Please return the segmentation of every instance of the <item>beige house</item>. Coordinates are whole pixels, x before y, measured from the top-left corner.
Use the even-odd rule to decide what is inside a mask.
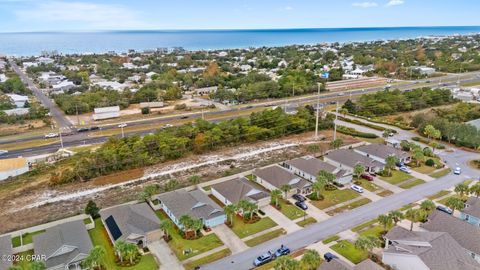
[[[222,182],[211,186],[211,192],[213,196],[214,196],[225,205],[236,204],[242,200],[246,200],[252,202],[256,204],[260,207],[268,205],[270,201],[268,192],[267,192],[259,187],[255,186],[257,184],[252,183],[244,177],[231,180]]]
[[[321,171],[325,171],[331,173],[336,177],[335,181],[338,183],[345,184],[352,182],[352,172],[344,169],[339,168],[333,165],[310,156],[304,157],[298,158],[284,162],[283,166],[291,171],[295,174],[299,176],[312,182],[315,182],[318,175]]]
[[[283,186],[288,185],[291,187],[290,194],[296,193],[305,194],[310,194],[312,191],[312,183],[298,176],[284,168],[277,165],[273,165],[261,169],[257,169],[252,173],[256,178],[256,182],[271,191],[277,189],[281,190]]]

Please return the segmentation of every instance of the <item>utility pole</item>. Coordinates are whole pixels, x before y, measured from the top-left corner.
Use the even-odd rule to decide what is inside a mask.
[[[335,142],[336,138],[337,123],[338,117],[338,111],[339,109],[338,104],[339,106],[338,101],[336,101],[336,111],[334,123],[334,130],[333,139]]]
[[[317,84],[318,88],[317,99],[316,114],[316,118],[315,135],[315,140],[318,140],[319,138],[318,133],[319,119],[320,103],[320,83]]]
[[[294,97],[295,93],[295,82],[293,82],[292,93],[292,97]]]
[[[78,111],[78,103],[75,104],[76,111],[77,125],[78,126],[80,126],[79,114]]]
[[[61,145],[61,149],[63,149],[64,148],[62,134],[62,128],[59,128],[59,136]]]
[[[202,108],[201,112],[201,116],[204,121],[204,109]]]

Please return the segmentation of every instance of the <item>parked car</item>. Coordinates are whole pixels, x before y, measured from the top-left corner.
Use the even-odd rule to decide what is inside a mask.
[[[308,208],[308,207],[305,203],[304,201],[299,201],[295,202],[295,205],[300,208],[304,210],[307,210]]]
[[[410,174],[412,172],[408,167],[404,166],[403,166],[399,168],[399,170],[408,174]]]
[[[8,153],[8,150],[0,150],[0,155],[3,155]]]
[[[49,133],[45,135],[45,138],[54,138],[59,136],[59,134],[57,133]]]
[[[290,252],[291,252],[289,248],[283,245],[278,249],[277,250],[274,255],[275,257],[275,258],[283,256],[290,254]]]
[[[165,124],[162,128],[164,129],[169,128],[174,126],[170,124]]]
[[[329,252],[328,252],[324,254],[324,259],[328,262],[329,262],[334,259],[338,259],[339,258],[335,255]]]
[[[453,173],[456,175],[460,175],[461,173],[461,168],[459,167],[457,167],[455,168]]]
[[[93,126],[89,128],[90,131],[97,130],[101,129],[97,126]]]
[[[118,127],[121,128],[127,127],[127,124],[125,123],[121,123],[123,124],[119,124]]]
[[[361,175],[361,178],[365,179],[369,181],[373,181],[374,180],[374,176],[365,173]]]
[[[189,118],[189,116],[181,116],[180,119],[185,119]]]
[[[269,251],[265,253],[256,258],[253,263],[255,267],[256,266],[259,266],[267,263],[273,260],[274,259],[273,255],[271,251]]]
[[[453,212],[450,208],[442,206],[440,206],[440,205],[435,208],[439,211],[441,211],[450,215],[454,214],[453,213]]]
[[[359,193],[363,193],[364,192],[363,188],[357,185],[353,185],[352,184],[351,189]]]
[[[292,198],[296,200],[297,201],[302,202],[306,201],[306,198],[300,194],[295,194],[291,196],[293,197]]]
[[[402,162],[398,162],[395,164],[398,168],[405,167],[405,164]]]
[[[80,132],[78,133],[82,132],[86,132],[90,130],[89,128],[84,128],[86,127],[77,129],[77,132]]]

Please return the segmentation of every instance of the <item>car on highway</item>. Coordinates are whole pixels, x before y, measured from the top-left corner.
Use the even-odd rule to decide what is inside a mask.
[[[283,256],[290,254],[291,250],[287,247],[283,245],[278,249],[277,250],[274,255],[275,257],[275,258]]]
[[[409,174],[412,172],[408,167],[404,166],[403,166],[399,168],[399,171]]]
[[[296,200],[296,201],[300,201],[301,202],[306,201],[306,198],[300,194],[296,194],[292,195],[292,198]]]
[[[359,193],[363,193],[364,191],[365,190],[361,187],[357,185],[353,185],[352,184],[351,189]]]
[[[97,130],[101,129],[97,126],[93,126],[89,128],[90,131]]]
[[[170,124],[166,124],[161,128],[164,129],[169,128],[174,126]]]
[[[295,205],[303,210],[307,210],[308,208],[308,207],[304,201],[299,201],[295,202]]]
[[[45,135],[45,138],[54,138],[59,136],[59,134],[57,133],[49,133]]]
[[[453,211],[449,208],[444,206],[440,206],[440,205],[436,207],[437,210],[448,214],[451,215],[453,214]]]
[[[456,167],[453,172],[455,175],[460,175],[461,173],[461,168],[460,167]]]
[[[8,153],[8,150],[0,150],[0,155],[4,155]]]
[[[77,132],[81,133],[79,132],[86,132],[90,130],[89,128],[84,127],[83,128],[79,128],[78,127]]]
[[[127,124],[125,123],[121,123],[123,124],[119,124],[118,127],[121,128],[127,127]]]
[[[369,174],[363,173],[365,174],[361,174],[361,178],[365,179],[369,181],[373,181],[374,180],[374,176],[373,176]]]
[[[189,116],[181,116],[180,119],[185,119],[189,118]]]
[[[328,252],[324,254],[324,259],[328,262],[329,262],[334,259],[338,259],[339,258],[335,255],[329,252]]]
[[[274,254],[270,251],[267,252],[257,257],[253,262],[254,266],[260,266],[269,262],[273,260],[274,258]]]
[[[341,92],[336,95],[340,96],[344,96],[346,94],[343,92]]]

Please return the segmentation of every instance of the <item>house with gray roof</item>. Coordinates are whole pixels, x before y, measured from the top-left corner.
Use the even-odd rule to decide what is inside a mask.
[[[269,193],[267,192],[255,183],[253,183],[245,177],[242,177],[231,180],[222,182],[211,186],[211,191],[212,195],[216,197],[220,201],[226,205],[232,204],[236,204],[242,200],[246,200],[254,203],[261,207],[269,204]]]
[[[12,247],[12,243],[10,235],[8,235],[0,237],[0,255],[10,256],[13,254]],[[0,259],[0,270],[6,270],[10,267],[12,266],[12,262],[9,260]]]
[[[160,221],[154,212],[147,203],[141,203],[139,204],[128,204],[120,205],[105,209],[100,210],[100,216],[109,236],[110,240],[114,243],[118,240],[122,240],[131,243],[144,247],[152,242],[160,239],[162,235],[162,231],[160,229]]]
[[[427,222],[421,224],[421,227],[429,231],[434,232],[446,232],[452,236],[466,251],[466,253],[472,257],[478,262],[480,263],[480,228],[446,213],[439,211],[435,211],[428,216]]]
[[[384,169],[384,164],[372,158],[358,153],[353,150],[349,149],[340,149],[329,152],[323,157],[325,162],[329,163],[339,168],[352,172],[354,171],[354,167],[358,164],[360,164],[364,166],[366,172],[378,172]]]
[[[226,216],[222,208],[219,206],[203,192],[200,190],[187,191],[186,189],[181,189],[161,194],[155,196],[154,199],[159,201],[160,207],[181,230],[183,226],[179,221],[182,215],[187,215],[193,218],[202,220],[205,227],[214,227],[223,224],[226,220]]]
[[[290,193],[295,193],[308,194],[312,192],[312,183],[309,181],[304,179],[282,167],[277,165],[274,165],[263,168],[254,170],[253,174],[256,178],[256,182],[271,191],[277,189],[281,190],[282,186],[287,185],[291,187]]]
[[[310,156],[306,156],[283,162],[283,166],[291,171],[295,174],[312,182],[316,181],[316,179],[320,171],[325,171],[331,173],[337,177],[335,181],[342,184],[346,184],[352,181],[352,172],[344,169],[339,168],[333,165],[323,161]]]
[[[57,225],[46,229],[44,233],[33,236],[34,255],[39,257],[39,258],[43,256],[47,269],[51,270],[70,269],[83,269],[81,266],[82,261],[88,256],[93,246],[83,220],[78,220]]]
[[[411,159],[410,153],[401,150],[384,144],[373,143],[373,144],[364,145],[353,149],[356,152],[360,154],[371,158],[384,164],[386,163],[386,158],[390,156],[394,156],[398,158],[399,161],[405,163],[405,164],[410,163]]]
[[[460,217],[461,219],[466,221],[469,223],[478,227],[480,227],[480,198],[474,197],[470,197],[465,204],[465,209],[461,210]]]
[[[334,259],[328,262],[324,261],[317,270],[385,270],[381,266],[373,262],[372,260],[368,259],[365,260],[356,265],[352,266],[340,259]]]
[[[480,269],[480,264],[465,252],[465,249],[449,234],[445,232],[412,231],[396,226],[388,232],[385,236],[386,243],[383,252],[382,261],[398,270],[469,270]]]

